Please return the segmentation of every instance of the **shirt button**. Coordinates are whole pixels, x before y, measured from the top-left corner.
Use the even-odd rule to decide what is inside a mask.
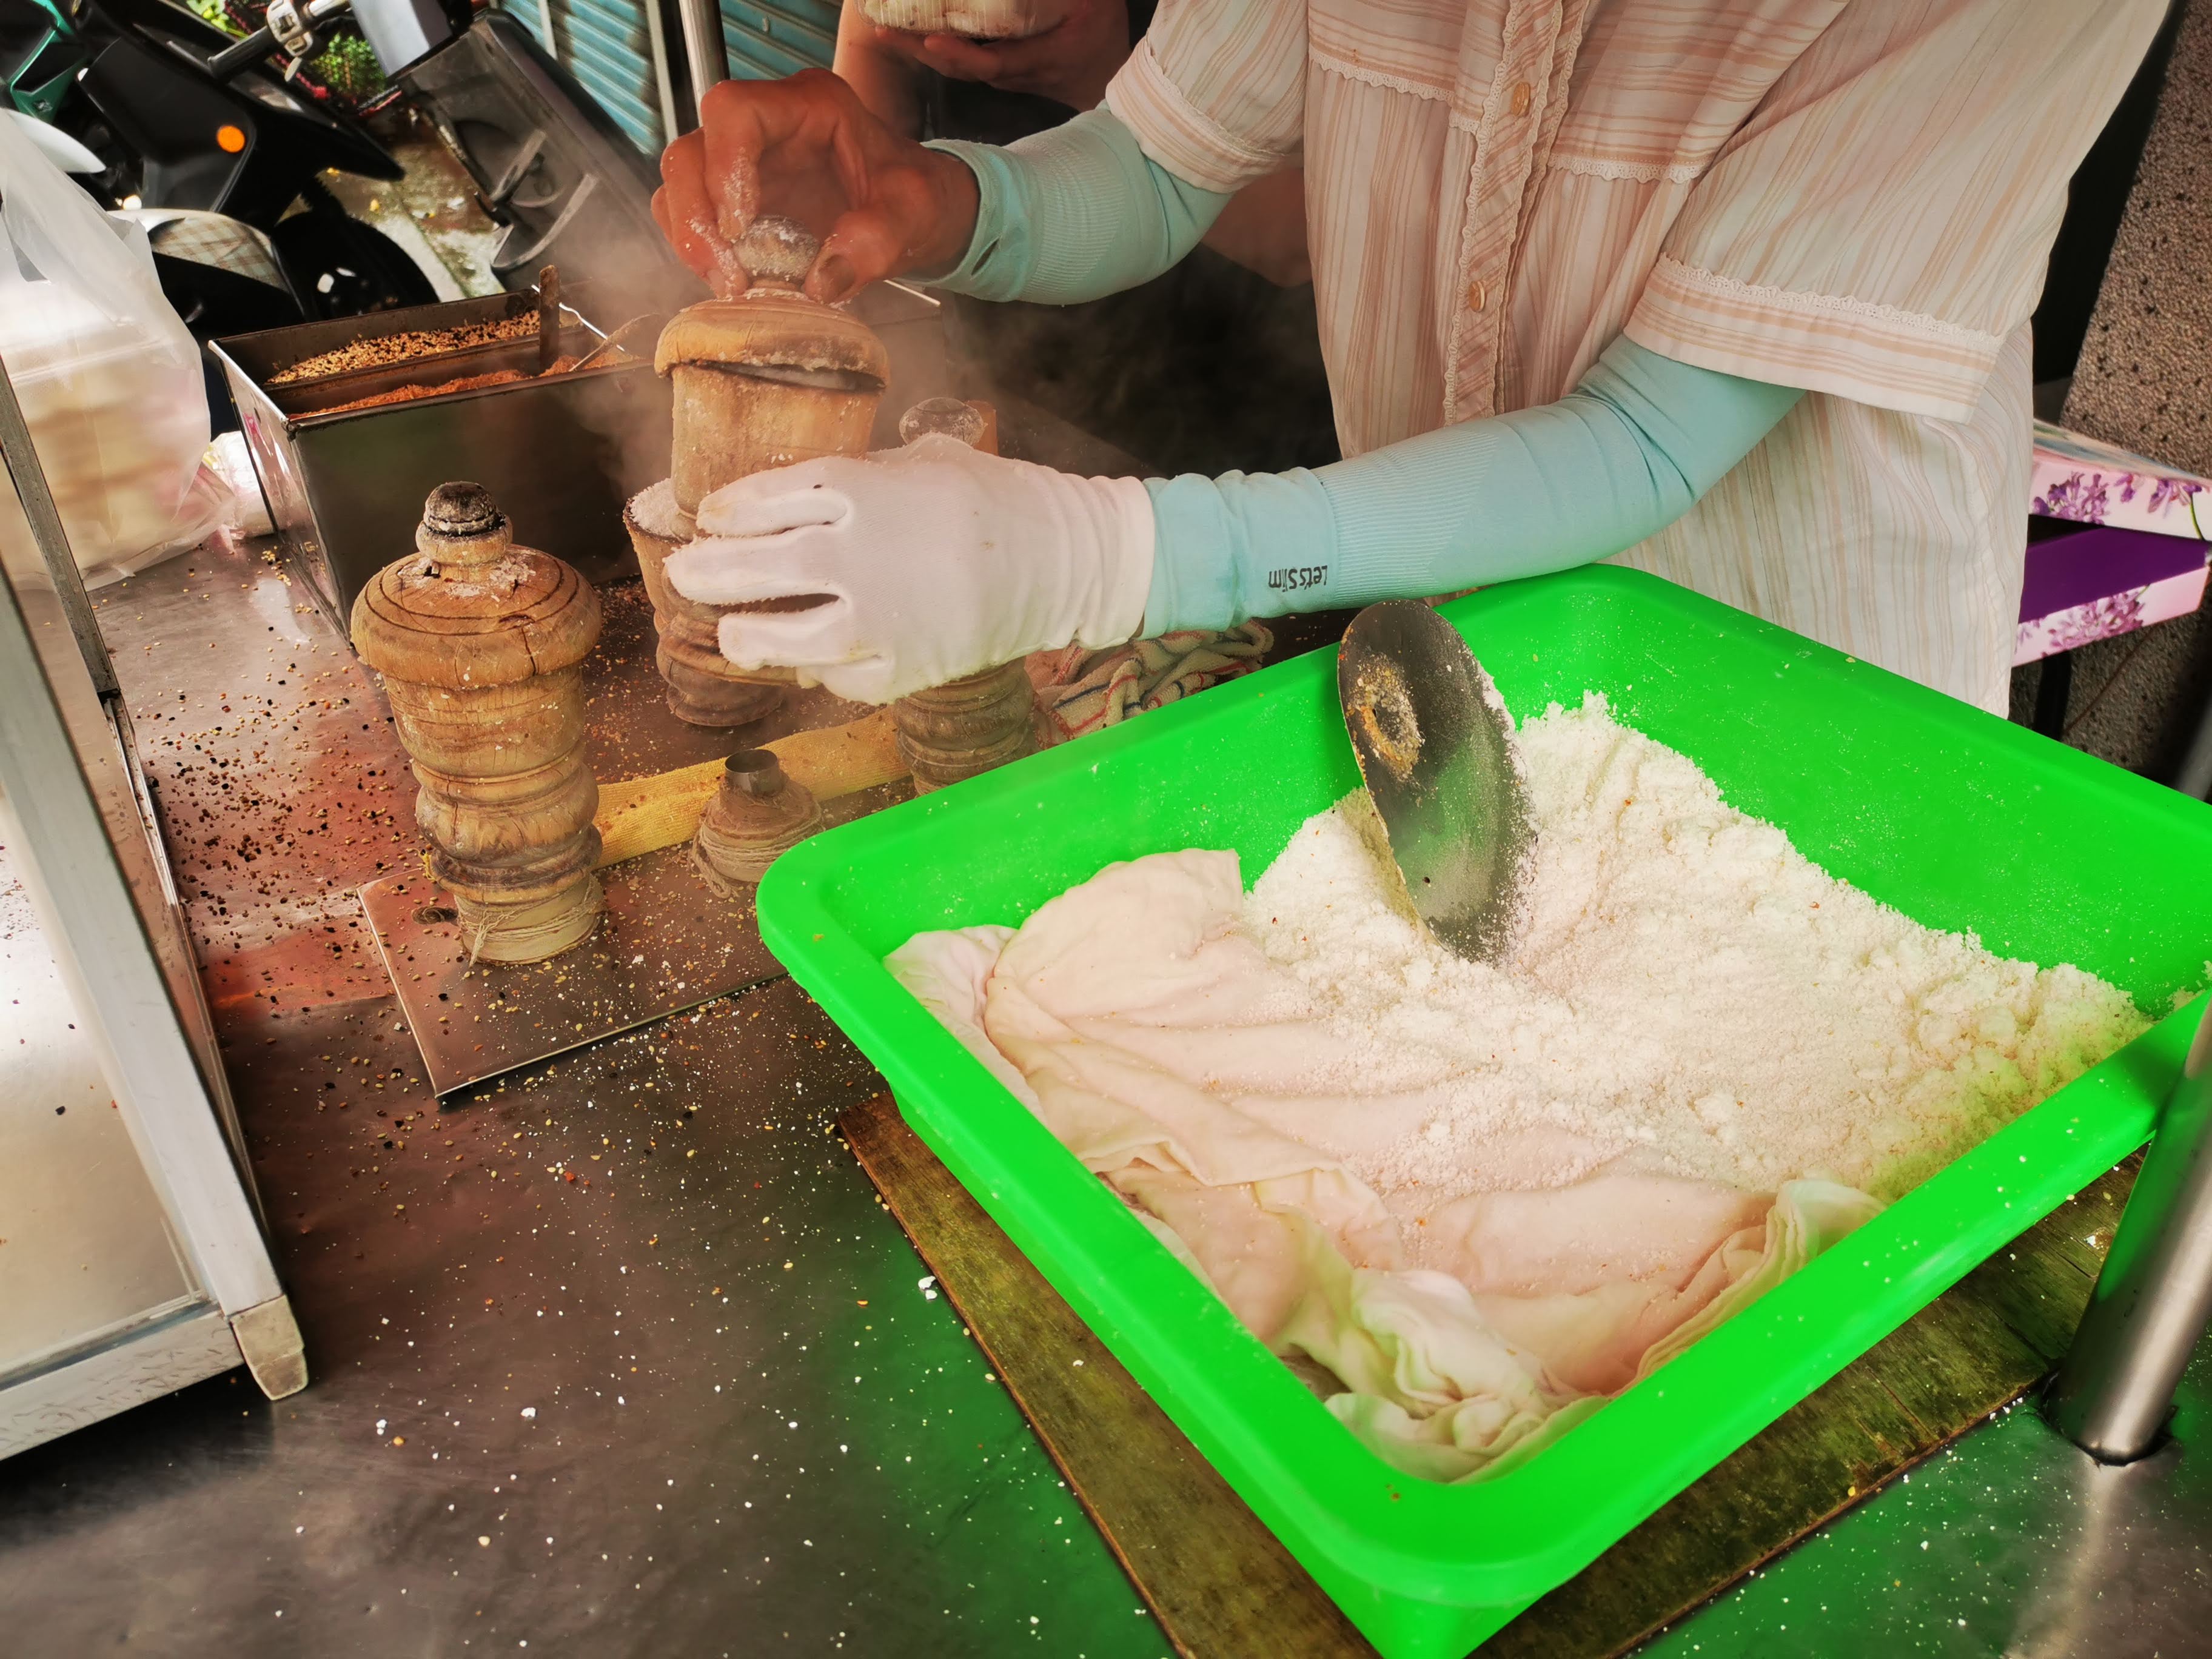
[[[1531,85],[1524,81],[1515,83],[1510,91],[1510,112],[1516,117],[1527,115],[1530,106],[1532,94]]]
[[[1468,284],[1465,295],[1468,306],[1471,310],[1478,312],[1484,310],[1486,301],[1486,287],[1481,281],[1478,280]]]

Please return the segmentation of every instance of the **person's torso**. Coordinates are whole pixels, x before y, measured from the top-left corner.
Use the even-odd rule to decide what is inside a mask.
[[[1549,401],[1569,389],[1628,319],[1667,234],[1698,179],[1754,114],[1771,86],[1840,9],[1841,0],[1750,0],[1692,6],[1647,0],[1310,0],[1304,144],[1311,249],[1325,348],[1332,363],[1362,365],[1358,384],[1339,386],[1340,424],[1351,453],[1443,424]]]
[[[1694,5],[1625,0],[1309,0],[1304,131],[1309,230],[1320,325],[1344,453],[1355,454],[1447,424],[1552,402],[1569,391],[1629,320],[1674,223],[1705,172],[1760,118],[1761,100],[1841,10],[1843,0],[1742,0]],[[2001,700],[2016,603],[2025,503],[2007,498],[2027,456],[2025,363],[2013,374],[2010,352],[1972,419],[1962,428],[1811,394],[1744,465],[1684,519],[1625,558],[1974,702]]]

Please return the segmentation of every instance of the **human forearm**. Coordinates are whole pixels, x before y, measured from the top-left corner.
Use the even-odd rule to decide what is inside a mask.
[[[1137,286],[1170,268],[1194,248],[1231,198],[1190,185],[1152,163],[1119,120],[1103,107],[1006,148],[949,142],[927,146],[960,158],[974,173],[979,194],[975,233],[959,264],[933,281],[936,285],[987,299],[1071,304]]]
[[[860,0],[847,0],[840,14],[832,70],[854,88],[863,104],[889,128],[908,137],[918,137],[921,127],[920,70],[910,58],[890,48],[884,40],[884,32],[867,18]]]
[[[1152,481],[1157,551],[1144,628],[1152,635],[1182,627],[1227,627],[1247,617],[1354,606],[1388,598],[1427,595],[1579,565],[1620,551],[1671,524],[1759,441],[1802,395],[1796,389],[1715,374],[1662,357],[1618,339],[1572,393],[1552,404],[1447,428],[1316,471]]]

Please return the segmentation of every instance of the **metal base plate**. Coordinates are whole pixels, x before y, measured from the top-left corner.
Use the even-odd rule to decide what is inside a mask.
[[[783,970],[759,939],[752,897],[731,902],[714,896],[690,863],[688,845],[678,845],[600,871],[607,906],[599,927],[584,942],[547,961],[532,964],[471,963],[452,915],[452,896],[422,875],[383,877],[358,890],[373,934],[426,1066],[430,1086],[439,1096],[781,975]]]

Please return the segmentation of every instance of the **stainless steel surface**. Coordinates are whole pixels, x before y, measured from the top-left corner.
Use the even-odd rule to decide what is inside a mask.
[[[546,961],[530,964],[471,963],[448,895],[420,873],[386,877],[361,888],[362,904],[434,1093],[441,1096],[533,1061],[586,1045],[780,975],[781,970],[759,939],[751,901],[721,900],[707,890],[683,847],[666,848],[601,872],[606,908],[599,927],[583,944]]]
[[[505,371],[535,375],[538,345],[535,338],[499,341],[442,355],[313,377],[264,387],[274,407],[293,419],[336,411],[339,406],[407,386],[434,384]],[[587,319],[564,309],[563,352],[581,356],[602,344],[604,337]],[[442,304],[482,309],[493,317],[525,312],[518,296],[485,296]],[[281,364],[289,349],[280,339],[267,355]],[[263,340],[267,336],[243,336],[225,343],[226,348]],[[472,394],[450,392],[439,396],[457,398]],[[335,328],[331,324],[308,325],[318,331]],[[278,336],[292,331],[270,331]]]
[[[10,586],[39,659],[0,665],[0,679],[15,689],[11,713],[40,730],[23,744],[25,764],[34,752],[58,768],[64,750],[73,753],[94,797],[106,841],[140,918],[204,1087],[241,1169],[243,1155],[165,845],[137,757],[127,707],[120,697],[100,691],[102,682],[113,685],[112,658],[102,641],[92,662],[67,649],[62,629],[77,644],[82,638],[67,619],[70,592],[87,600],[58,516],[34,529],[23,495],[14,486],[14,456],[31,453],[0,443],[0,453],[10,457],[9,477],[0,480],[0,579]],[[40,494],[46,483],[34,459],[20,471],[30,495]],[[59,714],[64,741],[50,743],[41,708]]]
[[[812,1651],[957,1659],[1015,1653],[1162,1659],[1163,1638],[950,1310],[827,1125],[880,1081],[813,1006],[784,979],[471,1091],[438,1111],[350,891],[412,855],[411,787],[368,678],[299,592],[249,549],[179,559],[96,595],[167,823],[283,1260],[319,1376],[307,1393],[271,1407],[235,1374],[18,1458],[0,1486],[0,1595],[14,1643],[40,1655],[139,1648],[172,1656],[509,1652],[700,1654]],[[2025,1411],[1988,1424],[1650,1644],[1665,1659],[2196,1654],[2212,1613],[2212,1348],[2185,1378],[2172,1448],[2127,1468],[2101,1468]],[[653,723],[650,690],[607,674],[593,691],[605,758],[643,773],[704,757],[691,734]],[[644,609],[614,593],[608,635],[648,656]]]
[[[18,490],[0,494],[0,786],[15,820],[17,868],[43,921],[63,981],[95,1043],[117,1106],[191,1260],[196,1280],[227,1310],[253,1305],[280,1293],[251,1194],[223,1118],[231,1108],[220,1069],[203,1070],[213,1048],[195,1039],[210,1021],[197,975],[162,874],[157,830],[140,817],[140,791],[118,744],[119,726],[100,695],[64,621],[51,570],[70,556],[65,550],[32,560]],[[36,474],[36,456],[10,449],[4,455],[11,478]]]
[[[51,507],[40,461],[19,422],[0,434],[8,486],[0,495],[0,795],[6,802],[5,854],[21,909],[40,925],[20,929],[22,982],[9,995],[11,1046],[0,1049],[7,1079],[0,1243],[0,1447],[18,1448],[234,1360],[234,1342],[172,1340],[179,1322],[247,1309],[282,1295],[228,1114],[231,1107],[157,826],[142,814],[151,799],[127,750],[132,726],[118,700],[100,691],[112,657],[96,637],[90,661],[69,620],[71,595],[89,615],[72,554]],[[86,1054],[52,1027],[81,1036],[98,1081],[86,1075]]]
[[[999,1652],[1158,1659],[1166,1649],[1138,1598],[945,1301],[916,1287],[926,1272],[828,1124],[881,1080],[787,979],[470,1090],[441,1111],[429,1093],[350,890],[414,856],[410,785],[368,678],[298,591],[250,549],[194,554],[98,594],[167,823],[291,1291],[319,1376],[306,1393],[272,1406],[237,1372],[18,1458],[0,1483],[0,1594],[10,1647],[42,1656],[140,1650],[176,1659],[336,1655],[908,1654],[959,1659]],[[682,764],[696,740],[607,668],[592,690],[602,776]],[[614,593],[606,635],[652,683],[648,611]]]
[[[666,474],[671,436],[670,387],[642,361],[353,410],[313,412],[402,381],[438,380],[511,367],[526,374],[536,361],[537,343],[528,339],[398,368],[270,389],[265,377],[283,367],[355,340],[506,316],[520,296],[495,295],[228,338],[210,347],[223,368],[277,531],[295,571],[341,633],[356,593],[380,568],[410,553],[423,498],[441,482],[472,478],[507,506],[520,541],[565,559],[596,584],[635,574],[635,556],[620,520],[628,496]],[[576,332],[570,349],[585,350],[600,337],[591,327]]]
[[[2154,1446],[2172,1405],[2174,1390],[2212,1315],[2212,1008],[2196,1034],[2182,1074],[2170,1094],[2087,1310],[2045,1405],[2050,1419],[2070,1441],[2104,1462],[2124,1465],[2142,1456]]]
[[[111,1091],[89,1024],[64,982],[63,969],[15,865],[18,835],[4,794],[0,794],[0,1380],[45,1368],[71,1349],[100,1343],[152,1309],[204,1297],[175,1243]]]
[[[1510,948],[1523,902],[1522,883],[1533,837],[1509,720],[1460,634],[1421,601],[1390,601],[1362,610],[1344,635],[1336,668],[1346,728],[1413,908],[1431,936],[1451,953],[1469,960],[1495,960]]]
[[[507,288],[526,287],[540,264],[552,259],[573,283],[592,284],[613,317],[678,307],[706,295],[705,286],[676,258],[652,220],[649,200],[659,182],[657,158],[644,155],[552,58],[524,24],[503,10],[481,11],[460,40],[408,69],[398,78],[475,182],[483,206],[506,234],[489,259],[493,272]]]
[[[112,1332],[108,1341],[77,1350],[52,1365],[21,1376],[0,1390],[0,1458],[11,1457],[235,1368],[241,1356],[230,1327],[219,1308],[204,1300],[186,1298],[170,1307],[150,1309],[143,1318]]]
[[[665,142],[672,143],[680,134],[696,125],[696,110],[680,106],[672,69],[670,48],[666,33],[666,19],[663,6],[658,1],[643,6],[658,110],[660,115]]]
[[[2065,1441],[2031,1407],[2011,1407],[1788,1552],[1640,1650],[1645,1659],[1773,1659],[1774,1655],[1866,1656],[1868,1659],[2194,1659],[2212,1644],[2212,1343],[2201,1344],[2184,1381],[2171,1443],[2130,1466],[2103,1465]]]

